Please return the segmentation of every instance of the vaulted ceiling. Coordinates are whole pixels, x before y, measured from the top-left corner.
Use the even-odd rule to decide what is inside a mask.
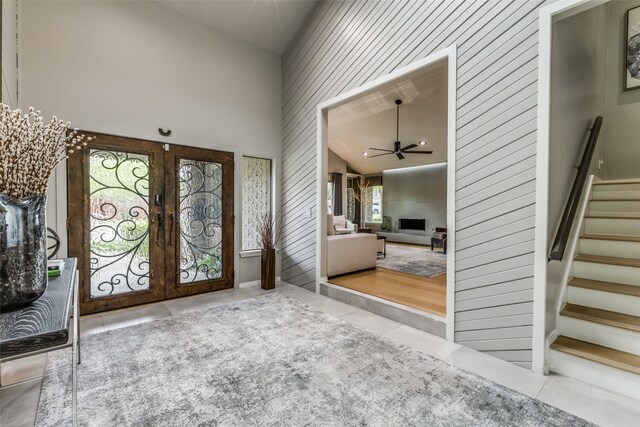
[[[282,53],[314,4],[315,0],[161,0],[157,1],[181,13],[235,37],[257,46],[278,54]]]
[[[390,169],[446,162],[447,158],[447,62],[443,60],[404,78],[383,86],[352,101],[330,110],[328,122],[328,140],[329,148],[342,158],[352,168],[363,174],[374,174]],[[405,160],[400,160],[393,154],[374,158],[370,157],[380,153],[370,148],[392,149],[396,138],[396,99],[401,99],[399,129],[399,137],[403,147],[422,140],[428,143],[424,146],[419,146],[413,150],[433,150],[433,154],[405,154]],[[369,157],[365,157],[362,152],[367,152]]]

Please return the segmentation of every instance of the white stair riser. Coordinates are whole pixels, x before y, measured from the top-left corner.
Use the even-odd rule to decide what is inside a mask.
[[[559,351],[551,349],[548,354],[548,358],[547,362],[551,371],[577,379],[596,386],[610,390],[617,393],[637,399],[640,399],[640,387],[638,387],[639,376],[635,374],[575,356]]]
[[[573,266],[573,277],[595,280],[616,283],[640,286],[640,268],[621,266],[606,264],[593,263],[578,261],[574,261]]]
[[[632,242],[608,240],[590,239],[583,239],[581,238],[579,242],[579,254],[603,256],[634,259],[640,259],[640,242]]]
[[[625,201],[611,200],[607,201],[595,200],[591,200],[589,203],[589,213],[592,215],[597,215],[598,212],[620,212],[635,213],[640,212],[640,200],[629,200]]]
[[[578,287],[568,286],[568,302],[574,304],[636,316],[640,316],[640,297],[622,294],[613,293]]]
[[[636,219],[600,218],[584,218],[585,232],[587,234],[602,234],[625,235],[629,235],[636,236],[640,235],[640,217]]]
[[[597,199],[612,199],[616,200],[627,199],[633,199],[637,200],[640,199],[640,190],[630,191],[626,191],[622,190],[618,191],[604,191],[595,189],[592,193],[592,198]]]
[[[559,329],[560,335],[627,352],[638,355],[640,355],[640,333],[633,331],[592,322],[561,315],[559,319]]]

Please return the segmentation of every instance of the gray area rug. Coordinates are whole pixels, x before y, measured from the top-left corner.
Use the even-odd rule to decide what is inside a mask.
[[[379,257],[376,266],[382,268],[428,277],[446,273],[446,256],[441,249],[434,248],[434,252],[428,247],[421,247],[402,245],[387,242],[386,249],[386,258]]]
[[[587,425],[584,421],[560,410],[373,334],[311,308],[281,294],[271,295],[215,307],[202,311],[89,336],[83,342],[83,362],[79,371],[79,426],[335,425],[524,426],[572,426]],[[36,426],[70,426],[70,369],[67,355],[56,352],[50,357],[46,368]]]

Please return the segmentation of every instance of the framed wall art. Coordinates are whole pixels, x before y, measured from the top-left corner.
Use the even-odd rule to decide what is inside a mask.
[[[640,89],[640,6],[627,11],[627,28],[625,41],[626,45],[625,84],[624,90]]]

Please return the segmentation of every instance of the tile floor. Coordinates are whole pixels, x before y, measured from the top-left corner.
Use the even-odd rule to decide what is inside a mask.
[[[270,292],[284,293],[302,302],[343,320],[440,359],[493,381],[603,426],[636,426],[640,417],[640,402],[569,378],[557,375],[541,376],[509,363],[447,341],[443,339],[320,295],[280,282],[274,291],[264,291],[257,287],[250,287],[223,291],[162,302],[95,315],[81,317],[81,330],[82,336],[173,316],[189,311],[254,297]],[[8,427],[34,426],[40,389],[46,361],[44,354],[3,364],[1,368],[2,386],[0,390],[0,425]]]

